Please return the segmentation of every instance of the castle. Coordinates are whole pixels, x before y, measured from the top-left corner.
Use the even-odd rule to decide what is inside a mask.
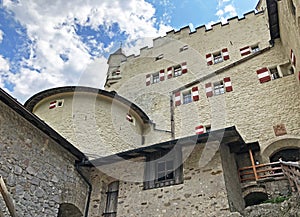
[[[227,216],[235,212],[242,212],[246,207],[280,195],[290,194],[291,186],[282,173],[278,161],[300,161],[300,155],[300,64],[297,60],[300,55],[300,2],[296,0],[259,0],[255,11],[249,12],[241,18],[233,17],[225,24],[216,22],[209,30],[203,25],[192,31],[187,27],[174,31],[167,32],[166,36],[153,39],[153,46],[141,48],[139,55],[126,56],[121,48],[109,56],[105,90],[79,86],[58,87],[35,94],[23,106],[2,90],[0,97],[0,147],[1,153],[0,172],[13,199],[18,216],[49,216],[70,217],[89,216],[93,217],[164,216]],[[0,201],[3,213],[9,213],[4,203]]]

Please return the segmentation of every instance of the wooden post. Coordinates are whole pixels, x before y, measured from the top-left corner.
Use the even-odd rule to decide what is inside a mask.
[[[11,217],[17,217],[17,215],[14,207],[13,200],[11,198],[9,193],[7,189],[4,181],[2,177],[0,175],[0,190],[3,198],[8,209],[10,213]]]
[[[256,166],[254,161],[253,154],[251,149],[249,149],[249,153],[252,166],[255,178],[256,182],[258,179],[258,174],[257,176]]]

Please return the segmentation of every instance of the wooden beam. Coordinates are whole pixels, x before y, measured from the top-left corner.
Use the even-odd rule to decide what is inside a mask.
[[[254,161],[253,154],[251,149],[249,149],[249,153],[250,157],[253,170],[253,171],[255,178],[256,182],[258,179],[258,174],[257,176],[256,166]]]
[[[13,200],[11,198],[9,193],[7,189],[4,181],[2,177],[0,175],[0,191],[7,207],[10,213],[11,217],[17,217],[17,216],[14,206]]]

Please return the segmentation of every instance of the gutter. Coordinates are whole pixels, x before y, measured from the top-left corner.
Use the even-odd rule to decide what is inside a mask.
[[[85,206],[84,217],[88,217],[88,213],[91,199],[92,185],[88,179],[84,175],[80,169],[79,167],[80,163],[81,162],[77,161],[75,163],[75,167],[80,176],[81,176],[88,186],[88,195],[87,200]]]

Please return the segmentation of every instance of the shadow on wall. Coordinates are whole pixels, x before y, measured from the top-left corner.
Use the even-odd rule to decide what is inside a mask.
[[[80,211],[75,205],[68,203],[62,203],[59,208],[58,217],[82,217],[83,215]]]

